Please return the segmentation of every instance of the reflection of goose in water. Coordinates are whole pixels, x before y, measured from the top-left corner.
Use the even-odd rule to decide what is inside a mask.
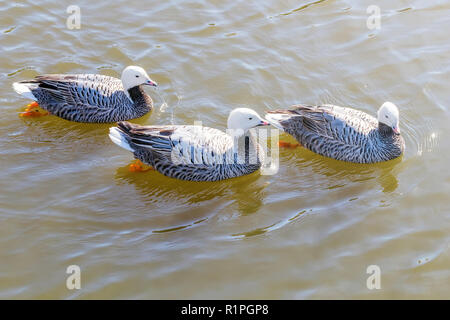
[[[402,162],[403,156],[390,161],[371,164],[361,164],[345,162],[323,157],[318,157],[312,152],[303,148],[297,148],[294,150],[281,150],[280,155],[281,158],[288,158],[289,163],[295,162],[301,176],[302,182],[302,187],[308,188],[310,191],[315,190],[333,189],[357,185],[361,187],[365,185],[360,182],[375,180],[382,186],[384,192],[393,192],[398,186],[398,182],[393,169]]]
[[[26,118],[21,118],[25,125],[24,130],[24,135],[28,135],[32,132],[37,133],[43,136],[45,135],[47,141],[51,140],[55,141],[69,137],[77,138],[78,137],[84,138],[84,135],[94,139],[99,135],[103,135],[107,134],[110,124],[95,124],[71,122],[58,118],[50,119],[42,116],[42,118],[30,120]]]
[[[166,220],[165,227],[160,229],[170,229],[181,226],[189,227],[213,218],[217,215],[218,221],[226,216],[233,215],[238,212],[242,215],[252,214],[258,211],[264,203],[265,189],[267,185],[266,179],[256,172],[239,178],[215,182],[196,182],[168,179],[154,170],[138,174],[130,172],[128,166],[117,169],[115,176],[116,183],[121,186],[133,188],[132,193],[139,195],[139,201],[147,208],[156,207],[158,212],[163,212]]]
[[[108,150],[108,140],[107,136],[109,124],[95,124],[71,122],[57,118],[50,119],[46,117],[41,117],[30,121],[25,118],[22,118],[26,126],[21,127],[20,132],[16,135],[17,142],[23,144],[24,151],[28,149],[35,153],[41,152],[42,157],[54,159],[65,158],[71,154],[72,160],[85,155],[93,155],[103,150]]]
[[[108,135],[110,124],[98,124],[73,122],[55,117],[42,117],[30,119],[28,118],[20,118],[24,123],[19,132],[14,133],[17,137],[18,141],[22,142],[28,145],[32,144],[33,151],[42,148],[52,150],[65,150],[75,153],[90,153],[94,154],[101,149],[104,150],[110,149],[110,145]],[[146,123],[152,114],[149,113],[134,121],[137,123]],[[58,157],[58,153],[53,152],[47,156]]]
[[[313,165],[313,170],[318,173],[325,175],[332,181],[336,182],[335,187],[345,186],[348,183],[357,183],[371,180],[375,180],[379,183],[383,190],[383,192],[392,192],[396,190],[398,186],[398,181],[396,177],[393,173],[393,170],[397,164],[401,163],[402,157],[386,162],[382,162],[374,164],[347,164],[329,159],[320,159],[323,161],[317,161],[316,165]]]

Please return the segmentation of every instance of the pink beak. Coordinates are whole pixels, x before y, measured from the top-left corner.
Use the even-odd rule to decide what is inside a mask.
[[[270,125],[270,123],[266,121],[262,120],[259,125],[260,126],[266,126]]]
[[[150,86],[157,87],[157,83],[150,80],[147,80],[145,84]]]
[[[400,133],[400,129],[397,127],[393,127],[392,130],[393,128],[393,132],[399,135]]]

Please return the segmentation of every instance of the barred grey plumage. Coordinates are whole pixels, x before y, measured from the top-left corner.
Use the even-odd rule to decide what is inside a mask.
[[[241,136],[232,136],[217,129],[200,126],[180,125],[158,126],[142,126],[126,122],[119,122],[117,127],[110,128],[110,138],[116,144],[134,153],[134,157],[153,167],[159,172],[169,177],[192,181],[217,181],[237,177],[255,172],[259,169],[264,158],[263,151],[251,132],[247,131]],[[254,126],[269,125],[255,113],[258,118],[252,119]],[[247,121],[250,121],[247,114]]]
[[[156,85],[147,75],[142,68],[132,66],[125,69],[122,75],[122,80],[112,77],[95,74],[74,74],[66,75],[60,74],[44,75],[38,76],[33,80],[17,82],[13,86],[18,93],[36,100],[40,106],[52,114],[71,121],[102,123],[113,122],[141,117],[150,111],[153,106],[152,98],[143,91],[141,84]],[[142,79],[135,79],[131,77],[140,78]]]
[[[372,163],[390,160],[399,157],[405,149],[405,145],[398,128],[398,110],[392,103],[386,102],[380,109],[378,116],[381,121],[368,114],[358,110],[331,105],[309,106],[295,105],[291,110],[277,110],[268,112],[266,119],[275,126],[291,135],[298,140],[301,145],[310,150],[321,155],[339,160],[358,163]]]

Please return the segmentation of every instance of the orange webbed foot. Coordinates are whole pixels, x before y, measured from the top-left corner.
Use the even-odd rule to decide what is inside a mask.
[[[28,107],[24,110],[27,111],[28,111],[34,108],[38,108],[39,106],[39,104],[35,101],[34,101],[30,103],[25,107]]]
[[[150,170],[154,170],[152,167],[147,165],[143,163],[139,160],[135,160],[134,162],[129,165],[129,171],[132,172],[145,172]]]
[[[39,117],[49,115],[49,112],[44,110],[40,108],[38,103],[34,101],[34,102],[28,104],[23,112],[18,115],[21,117]]]
[[[279,141],[279,147],[282,148],[294,149],[302,146],[300,145],[302,144],[296,143],[291,143],[287,142]]]

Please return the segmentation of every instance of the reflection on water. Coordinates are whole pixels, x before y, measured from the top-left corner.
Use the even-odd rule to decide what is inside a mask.
[[[350,186],[353,184],[363,183],[372,180],[377,180],[384,192],[394,192],[398,185],[398,181],[396,177],[396,167],[404,160],[403,156],[390,161],[372,164],[361,164],[344,162],[321,156],[301,147],[293,149],[281,149],[280,156],[287,158],[295,165],[299,172],[315,172],[314,177],[308,174],[301,180],[302,186],[316,190],[333,189]],[[286,134],[283,134],[280,139],[283,141],[296,141]],[[318,182],[318,176],[325,177]]]
[[[136,173],[130,172],[128,166],[117,168],[115,176],[116,181],[119,185],[125,183],[133,185],[136,191],[142,195],[143,201],[162,207],[169,205],[172,211],[177,207],[182,207],[189,206],[194,209],[199,206],[213,200],[224,199],[231,202],[236,203],[236,209],[243,214],[250,214],[256,212],[263,202],[264,189],[266,185],[262,180],[258,172],[242,177],[227,180],[220,182],[197,182],[183,181],[167,177],[153,170],[149,172],[141,173]]]
[[[448,275],[450,241],[448,147],[449,95],[448,37],[450,4],[444,1],[377,2],[381,10],[381,28],[373,31],[366,27],[368,1],[300,1],[294,5],[281,1],[195,1],[175,0],[142,5],[142,1],[112,2],[76,1],[82,12],[81,30],[65,29],[66,9],[70,2],[42,0],[38,3],[6,1],[0,3],[0,46],[4,52],[0,65],[0,101],[2,109],[0,131],[0,298],[218,298],[366,298],[449,298]],[[124,65],[141,65],[159,85],[159,91],[148,90],[155,103],[154,111],[132,122],[143,124],[191,124],[200,120],[204,125],[224,130],[229,110],[245,104],[261,114],[267,109],[285,108],[297,103],[313,104],[328,103],[356,108],[374,115],[383,101],[392,101],[400,108],[400,126],[407,145],[404,157],[381,164],[361,165],[340,162],[320,156],[302,148],[280,150],[280,165],[278,175],[252,175],[216,183],[197,183],[174,180],[153,171],[139,173],[127,171],[132,156],[112,143],[106,135],[111,124],[99,125],[72,123],[53,116],[28,119],[17,116],[28,102],[13,91],[10,84],[45,73],[79,73],[94,72],[119,77]],[[65,289],[65,269],[73,263],[82,269],[82,289],[74,293]],[[382,290],[366,290],[366,267],[375,263],[382,269]],[[296,142],[290,136],[280,135],[280,141]]]

